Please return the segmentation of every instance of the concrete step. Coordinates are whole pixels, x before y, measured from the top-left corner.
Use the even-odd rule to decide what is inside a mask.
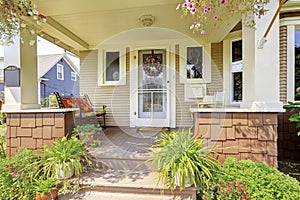
[[[196,200],[196,188],[191,187],[181,191],[176,188],[172,194],[169,189],[165,188],[158,180],[158,173],[154,172],[138,171],[107,170],[101,170],[99,171],[90,171],[84,174],[80,180],[80,184],[82,189],[76,194],[59,195],[59,200],[74,199],[81,199],[92,200],[96,199],[123,200],[135,200],[139,199],[148,200],[190,200]]]
[[[118,158],[120,159],[112,158],[98,158],[97,161],[99,169],[107,169],[122,170],[126,170],[130,171],[134,170],[143,171],[152,171],[156,170],[156,168],[152,162],[144,159],[134,159]]]
[[[118,193],[103,192],[95,191],[91,191],[84,189],[86,190],[81,190],[78,194],[74,195],[62,195],[58,197],[58,200],[194,200],[191,196],[187,195],[183,196],[185,195],[179,194],[181,195],[161,194],[152,195],[150,194],[138,194]]]

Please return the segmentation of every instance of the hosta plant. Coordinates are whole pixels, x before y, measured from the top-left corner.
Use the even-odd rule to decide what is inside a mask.
[[[157,139],[154,146],[159,149],[154,153],[153,159],[152,159],[158,168],[159,176],[159,181],[162,181],[164,185],[172,190],[178,185],[183,190],[186,186],[187,181],[191,184],[197,187],[206,183],[208,179],[212,179],[212,175],[211,171],[214,170],[218,162],[211,156],[210,149],[203,147],[203,139],[194,137],[190,132],[181,131],[181,132],[162,133],[160,138]],[[176,176],[180,178],[178,181],[179,185],[176,184]]]

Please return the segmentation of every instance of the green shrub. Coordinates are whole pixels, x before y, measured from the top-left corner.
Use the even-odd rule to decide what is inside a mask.
[[[35,190],[33,186],[34,179],[38,176],[40,167],[41,167],[41,163],[38,157],[31,151],[24,148],[19,150],[19,152],[13,157],[0,159],[0,193],[1,199],[17,199],[30,200],[35,199]]]
[[[0,159],[3,158],[7,157],[6,156],[6,124],[1,124],[1,118],[0,120]],[[0,115],[0,119],[1,117],[2,112]]]
[[[248,200],[252,200],[251,195],[247,192],[247,188],[243,183],[242,181],[238,182],[234,180],[227,182],[223,180],[218,180],[216,183],[212,182],[203,190],[202,191],[202,198],[205,200],[241,200],[239,199]]]
[[[246,191],[251,195],[252,199],[263,200],[296,200],[300,199],[300,187],[299,182],[295,179],[281,172],[274,168],[268,166],[264,163],[259,162],[255,162],[248,160],[243,160],[239,162],[233,158],[228,158],[220,168],[214,175],[210,185],[212,186],[220,180],[222,180],[227,183],[234,180],[238,182],[242,182],[242,185],[246,186]],[[202,198],[206,199],[220,199],[217,194],[211,198],[211,187],[203,190]]]
[[[7,157],[6,156],[6,141],[5,136],[0,135],[0,159],[3,158]]]

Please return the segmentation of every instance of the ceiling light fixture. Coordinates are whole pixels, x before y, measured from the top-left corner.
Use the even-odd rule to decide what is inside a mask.
[[[151,15],[144,15],[140,17],[139,20],[142,24],[144,26],[148,27],[152,25],[155,19],[155,17]]]

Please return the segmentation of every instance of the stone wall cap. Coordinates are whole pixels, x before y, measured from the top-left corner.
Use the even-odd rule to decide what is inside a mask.
[[[56,108],[42,108],[40,109],[26,109],[22,110],[18,109],[9,109],[3,110],[0,112],[9,113],[61,113],[74,112],[78,110],[78,108],[66,108],[62,109]]]
[[[216,112],[223,113],[229,112],[233,113],[237,112],[244,113],[272,113],[285,112],[285,109],[257,109],[243,108],[231,107],[227,107],[225,108],[190,108],[189,111],[193,113],[198,113],[205,112],[212,113]]]

